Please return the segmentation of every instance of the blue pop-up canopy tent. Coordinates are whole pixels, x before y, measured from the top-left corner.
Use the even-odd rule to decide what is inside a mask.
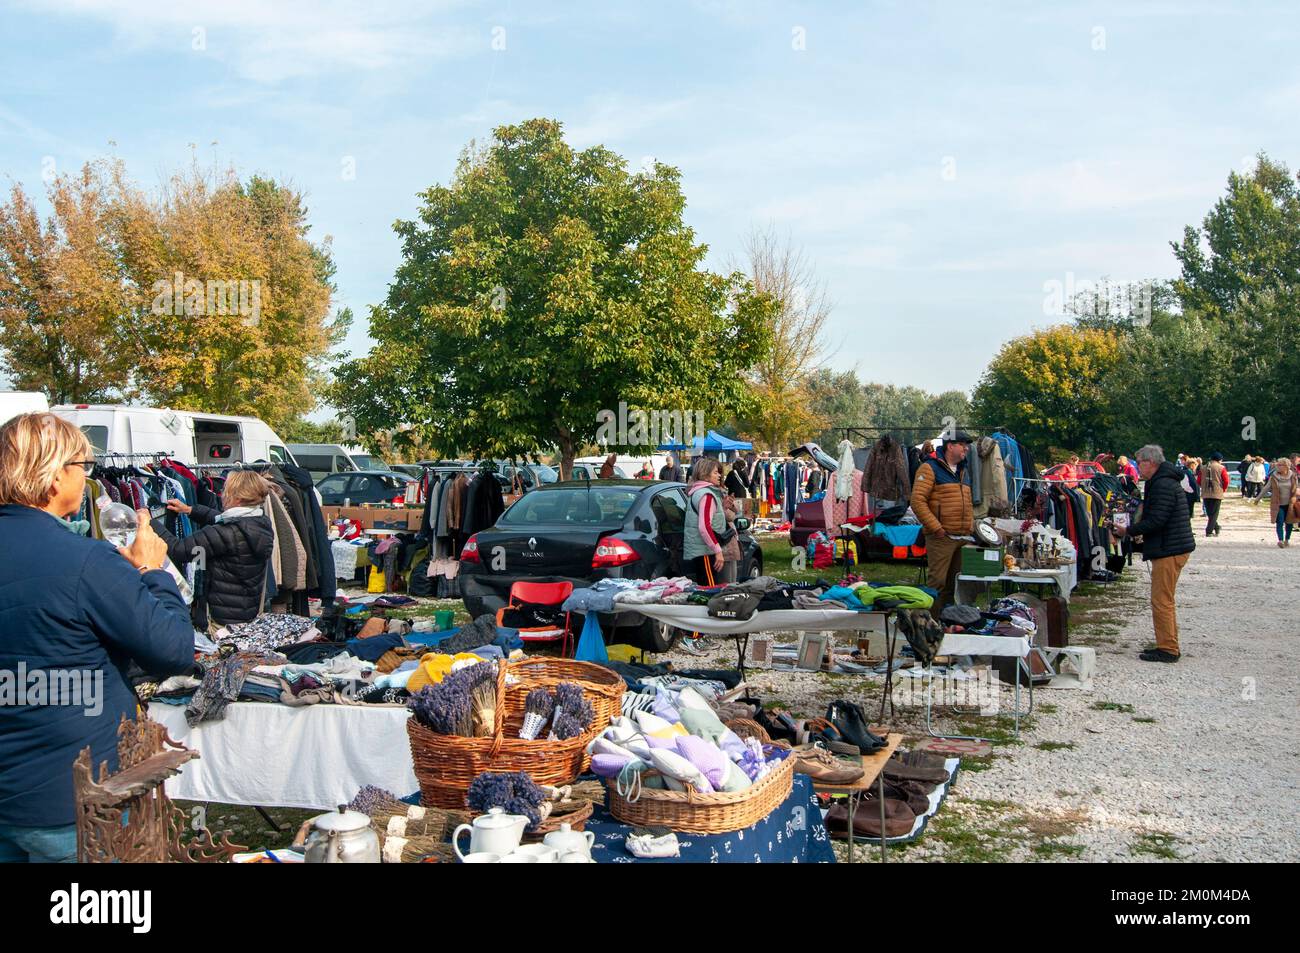
[[[753,449],[752,442],[735,440],[722,435],[713,430],[708,430],[706,436],[694,438],[691,445],[693,455],[716,452],[730,452]],[[657,449],[664,450],[678,451],[688,449],[684,443],[661,444]]]

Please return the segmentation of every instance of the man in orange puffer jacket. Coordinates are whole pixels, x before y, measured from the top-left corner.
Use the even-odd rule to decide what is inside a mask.
[[[941,453],[923,462],[917,470],[910,501],[912,510],[923,526],[927,550],[928,584],[940,591],[930,611],[937,620],[944,606],[952,603],[955,595],[956,577],[961,569],[960,551],[964,543],[951,537],[969,535],[973,530],[973,508],[970,488],[961,481],[972,438],[963,431],[958,431],[955,437],[944,441]]]

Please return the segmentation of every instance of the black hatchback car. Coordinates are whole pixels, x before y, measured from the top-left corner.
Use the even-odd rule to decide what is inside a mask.
[[[680,483],[631,480],[561,482],[541,486],[516,500],[491,528],[472,535],[461,553],[460,576],[464,603],[471,616],[495,611],[507,602],[512,585],[518,581],[551,582],[570,581],[577,589],[608,576],[644,579],[682,575],[682,545],[687,502],[685,486]],[[635,613],[601,614],[607,641],[625,642],[654,651],[667,651],[676,631]],[[762,575],[762,552],[749,534],[741,532],[740,580]]]

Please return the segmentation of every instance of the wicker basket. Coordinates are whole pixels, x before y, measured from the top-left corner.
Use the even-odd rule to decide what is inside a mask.
[[[462,810],[470,783],[484,771],[508,772],[525,771],[537,784],[564,785],[576,779],[590,765],[586,746],[619,712],[619,702],[627,686],[614,672],[594,664],[564,659],[533,658],[498,666],[496,718],[493,737],[467,737],[438,734],[411,718],[406,722],[414,767],[423,805]],[[538,687],[552,688],[563,681],[580,685],[595,714],[591,728],[579,737],[560,741],[519,739],[528,691]],[[518,680],[507,688],[507,673]]]
[[[566,803],[564,806],[573,808],[560,813],[554,811],[540,823],[535,831],[526,832],[523,838],[524,843],[539,843],[548,834],[560,830],[561,824],[568,824],[573,831],[584,831],[586,823],[593,813],[594,805],[590,800],[581,799]]]
[[[790,796],[793,787],[794,757],[785,757],[780,765],[749,788],[738,792],[698,793],[689,788],[684,792],[640,788],[632,801],[620,794],[614,781],[607,782],[609,812],[617,821],[639,827],[662,827],[683,833],[714,834],[733,832],[752,826],[768,816]]]
[[[742,739],[754,738],[764,744],[769,744],[772,740],[765,728],[755,720],[744,718],[737,718],[725,722],[725,726]]]

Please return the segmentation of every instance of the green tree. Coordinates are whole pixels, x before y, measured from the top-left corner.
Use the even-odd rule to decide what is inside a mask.
[[[290,419],[279,426],[278,433],[285,441],[292,443],[323,443],[342,444],[347,442],[342,424],[336,420],[331,420],[320,423],[313,422],[304,417],[299,416]]]
[[[395,431],[394,440],[420,440],[447,453],[461,451],[480,456],[519,456],[549,445],[558,449],[566,474],[578,449],[595,441],[602,410],[615,410],[622,400],[633,408],[698,411],[718,423],[746,410],[752,398],[744,376],[770,349],[772,300],[754,292],[742,275],[715,275],[700,267],[707,249],[681,219],[685,204],[678,171],[658,163],[653,169],[630,174],[623,159],[602,146],[576,152],[563,140],[560,122],[537,119],[498,128],[486,149],[467,148],[451,184],[425,190],[417,220],[396,223],[404,254],[384,303],[371,309],[370,331],[377,344],[366,357],[345,363],[337,373],[331,401],[354,417],[359,432]]]
[[[1173,285],[1184,313],[1197,316],[1204,333],[1215,341],[1215,370],[1222,378],[1215,402],[1188,409],[1192,416],[1213,415],[1216,432],[1240,443],[1243,434],[1254,433],[1265,453],[1284,453],[1300,446],[1300,428],[1297,343],[1300,339],[1300,195],[1295,176],[1283,165],[1261,154],[1253,174],[1230,174],[1227,191],[1204,218],[1201,228],[1186,227],[1182,242],[1173,245],[1182,273]],[[1204,364],[1186,367],[1188,377],[1200,382],[1210,370]]]
[[[1120,333],[1109,329],[1057,326],[1015,339],[1003,345],[986,370],[972,396],[972,413],[977,426],[986,429],[1004,425],[1030,446],[1055,446],[1091,452],[1111,436],[1116,408],[1107,387],[1119,358]]]

